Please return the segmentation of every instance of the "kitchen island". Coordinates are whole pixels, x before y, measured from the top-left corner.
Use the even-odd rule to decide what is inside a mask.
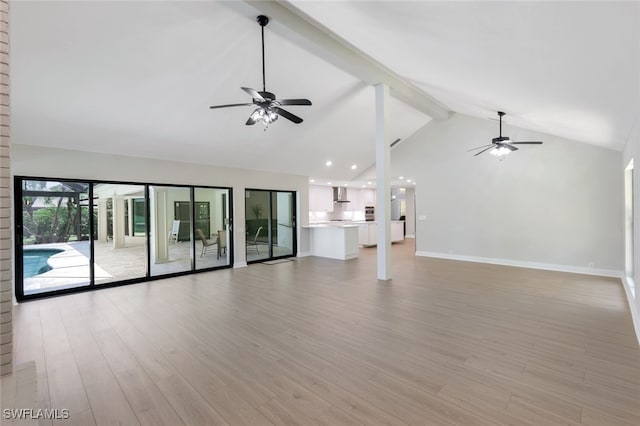
[[[310,235],[311,255],[316,256],[342,260],[357,258],[359,249],[358,236],[359,224],[339,222],[333,223],[322,223],[312,224],[303,227],[310,229]]]
[[[371,221],[367,221],[365,222],[357,222],[359,227],[358,240],[359,245],[366,247],[377,246],[377,222]],[[404,221],[392,220],[390,223],[391,242],[394,243],[399,242],[404,240]]]

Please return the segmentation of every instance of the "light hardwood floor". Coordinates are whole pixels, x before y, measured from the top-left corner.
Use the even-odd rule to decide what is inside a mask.
[[[20,304],[15,310],[16,363],[36,360],[39,408],[69,408],[71,419],[60,424],[239,425],[301,424],[305,425],[408,424],[431,425],[640,425],[640,354],[620,280],[581,275],[414,257],[412,240],[394,246],[393,282],[375,281],[375,249],[362,249],[360,259],[344,262],[310,257],[272,265],[255,264],[247,268],[219,271]]]

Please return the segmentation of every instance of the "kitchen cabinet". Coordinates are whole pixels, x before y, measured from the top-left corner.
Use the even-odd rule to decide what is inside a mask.
[[[391,230],[391,234],[390,238],[392,243],[397,242],[403,241],[404,239],[404,221],[391,221],[391,225],[390,230]]]
[[[363,212],[364,210],[361,193],[360,189],[351,189],[351,187],[348,191],[348,198],[351,203],[347,203],[346,210],[354,212],[360,211]]]
[[[331,187],[326,186],[309,186],[309,210],[316,212],[333,212],[334,205],[333,200],[333,191]]]
[[[363,205],[363,209],[367,206],[375,206],[376,204],[376,191],[373,189],[362,189],[361,192]]]
[[[366,223],[362,223],[359,227],[358,242],[361,246],[368,247],[377,245],[376,236],[376,224],[373,222]]]
[[[325,224],[321,225],[309,225],[311,251],[314,256],[324,257],[334,259],[346,260],[358,257],[359,250],[358,241],[358,233],[359,227],[356,225],[330,224]]]
[[[362,246],[366,247],[377,246],[377,222],[366,222],[361,224],[360,222],[358,236],[358,243]],[[390,226],[390,231],[391,233],[390,238],[392,243],[399,242],[404,240],[404,221],[391,221]]]

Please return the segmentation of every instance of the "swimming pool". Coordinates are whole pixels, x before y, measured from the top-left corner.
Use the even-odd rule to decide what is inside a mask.
[[[41,249],[23,249],[23,278],[32,277],[43,273],[52,269],[47,262],[50,257],[56,254],[65,251],[60,249],[45,248]]]

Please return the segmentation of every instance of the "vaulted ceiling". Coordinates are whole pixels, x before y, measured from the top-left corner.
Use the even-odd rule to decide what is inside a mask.
[[[290,173],[349,181],[374,162],[374,90],[363,74],[322,47],[316,35],[274,20],[265,30],[267,89],[280,97],[307,97],[314,106],[288,108],[306,120],[298,126],[281,118],[265,130],[263,126],[244,126],[252,107],[209,111],[208,105],[251,101],[240,86],[261,89],[260,28],[254,18],[269,4],[262,2],[12,2],[10,15],[12,142]],[[447,110],[483,117],[492,117],[497,109],[508,111],[511,124],[613,149],[621,149],[640,114],[640,4],[633,2],[361,2],[296,1],[283,4],[290,12],[352,51],[354,60],[364,58],[415,88],[416,95],[433,99]],[[390,101],[390,124],[392,139],[408,137],[432,119],[419,105],[399,96]]]

